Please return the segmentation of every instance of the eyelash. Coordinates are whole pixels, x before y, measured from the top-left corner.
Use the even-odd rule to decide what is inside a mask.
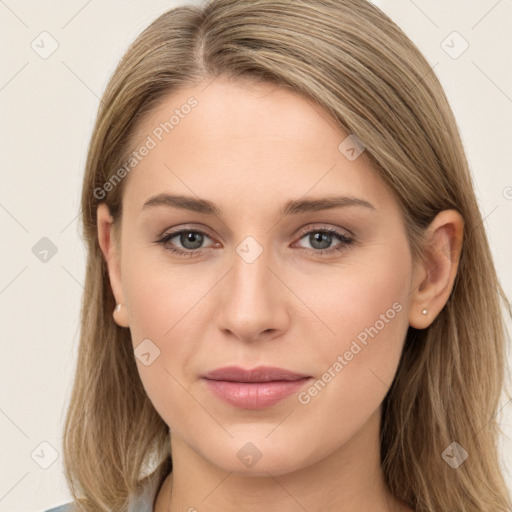
[[[315,229],[305,232],[300,236],[299,240],[313,233],[320,233],[332,235],[342,243],[330,249],[317,250],[304,248],[310,254],[324,256],[330,255],[347,249],[354,242],[354,238],[333,228],[323,228],[321,229]],[[180,230],[165,234],[165,235],[156,241],[157,244],[162,245],[165,249],[184,257],[195,257],[200,250],[200,249],[192,250],[184,250],[173,247],[167,244],[171,239],[183,233],[194,233],[203,235],[210,238],[205,232],[199,230],[189,229],[182,229]]]

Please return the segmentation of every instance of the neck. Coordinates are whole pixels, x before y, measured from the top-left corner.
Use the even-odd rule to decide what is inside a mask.
[[[411,511],[391,495],[385,484],[380,462],[379,424],[380,408],[355,436],[334,452],[314,463],[280,475],[249,476],[221,469],[205,459],[174,433],[171,437],[171,448],[173,460],[173,470],[162,486],[155,505],[155,512],[201,511],[208,512],[243,510],[249,512],[265,510],[278,510],[285,512],[336,510],[342,512],[359,512],[364,509],[379,512]]]

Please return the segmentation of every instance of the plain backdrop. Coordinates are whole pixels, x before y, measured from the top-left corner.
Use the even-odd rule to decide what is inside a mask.
[[[156,0],[55,0],[49,3],[32,0],[0,0],[0,152],[1,160],[0,219],[2,242],[0,273],[0,305],[2,333],[0,364],[0,512],[40,511],[65,502],[70,498],[62,472],[61,433],[77,353],[79,312],[85,269],[84,247],[78,232],[79,197],[87,146],[100,97],[118,60],[135,37],[161,13],[184,2]],[[476,191],[501,281],[509,298],[512,291],[511,249],[512,193],[512,67],[512,2],[508,0],[381,0],[377,4],[397,22],[422,51],[445,87],[460,128],[475,182]],[[500,446],[507,484],[512,488],[512,403],[503,398],[499,417],[506,436]],[[48,251],[45,261],[41,261],[41,247]]]

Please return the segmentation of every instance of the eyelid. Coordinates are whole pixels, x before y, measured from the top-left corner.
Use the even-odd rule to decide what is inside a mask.
[[[212,238],[209,233],[209,229],[205,226],[200,224],[199,225],[189,224],[184,224],[182,225],[180,224],[174,227],[164,229],[158,236],[160,238],[169,234],[176,234],[182,231],[186,231],[187,230],[200,232],[206,234],[211,238]]]
[[[350,230],[344,227],[331,225],[328,223],[311,223],[300,229],[298,236],[302,237],[303,235],[307,234],[312,231],[325,231],[334,230],[338,232],[346,232],[348,237],[355,238],[355,234]]]

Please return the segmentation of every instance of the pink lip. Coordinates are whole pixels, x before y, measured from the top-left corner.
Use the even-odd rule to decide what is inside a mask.
[[[312,377],[279,368],[262,366],[251,370],[246,370],[242,368],[231,366],[214,370],[202,376],[210,390],[216,396],[233,405],[247,409],[259,409],[268,407],[289,396],[300,389]]]

